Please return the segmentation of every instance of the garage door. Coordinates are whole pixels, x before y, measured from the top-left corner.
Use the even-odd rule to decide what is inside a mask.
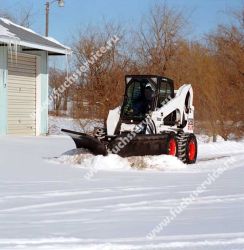
[[[36,135],[36,57],[31,55],[22,54],[18,54],[17,59],[9,55],[8,62],[8,134],[23,135]]]

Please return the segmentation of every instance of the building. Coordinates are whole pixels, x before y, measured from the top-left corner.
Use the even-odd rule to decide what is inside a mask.
[[[29,29],[20,26],[4,18],[0,18],[0,135],[42,135],[47,134],[48,130],[48,57],[51,55],[66,55],[71,53],[70,49],[53,39],[44,37]]]

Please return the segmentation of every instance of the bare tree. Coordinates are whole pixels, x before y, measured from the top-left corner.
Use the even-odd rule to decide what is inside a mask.
[[[27,8],[23,7],[20,7],[20,10],[17,15],[15,15],[8,10],[0,10],[0,16],[10,20],[20,25],[28,28],[32,25],[34,17],[33,11],[33,7],[31,6]]]
[[[219,85],[217,86],[218,90],[218,94],[220,114],[218,118],[219,126],[219,132],[226,140],[230,131],[235,131],[234,126],[244,120],[243,107],[243,101],[244,65],[244,16],[244,9],[235,13],[236,22],[230,25],[220,25],[214,34],[209,35],[209,44],[211,49],[214,54],[215,62],[218,67],[218,77]],[[243,124],[242,127],[238,127],[237,130],[243,133]]]
[[[29,28],[30,28],[33,23],[34,16],[33,12],[33,8],[32,6],[28,8],[24,8],[21,12],[21,14],[18,18],[18,23],[22,26]]]
[[[124,75],[127,64],[126,58],[121,54],[120,49],[121,48],[120,44],[123,37],[123,31],[121,26],[108,23],[106,23],[102,28],[93,28],[89,27],[86,31],[81,33],[74,45],[75,65],[77,69],[84,65],[88,65],[87,70],[79,76],[79,86],[77,86],[78,92],[81,94],[76,94],[80,99],[79,101],[77,96],[75,101],[80,103],[76,105],[80,108],[77,111],[79,115],[84,117],[84,110],[87,116],[105,118],[110,107],[114,107],[119,104],[124,88]],[[120,41],[111,41],[116,37]],[[100,56],[95,56],[99,50]],[[100,54],[103,49],[104,53]]]
[[[52,99],[52,105],[54,113],[54,115],[60,115],[61,113],[61,111],[67,111],[67,103],[71,92],[71,88],[64,88],[63,83],[65,82],[66,76],[66,72],[55,68],[50,68],[49,73],[49,78],[50,94],[53,98]],[[60,93],[58,94],[52,95],[55,91],[56,89],[56,93]]]
[[[187,22],[182,12],[169,7],[167,4],[157,4],[153,6],[153,7],[145,18],[143,19],[140,30],[137,34],[138,45],[136,51],[137,58],[144,67],[144,71],[152,73],[164,75],[168,68],[170,63],[176,52],[179,44],[183,37]]]

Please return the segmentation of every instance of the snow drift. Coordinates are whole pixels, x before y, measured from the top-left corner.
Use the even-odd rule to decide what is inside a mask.
[[[110,171],[139,169],[142,170],[170,170],[185,169],[186,165],[181,162],[180,160],[175,157],[170,156],[166,155],[152,156],[136,156],[124,158],[114,154],[110,154],[107,156],[103,156],[101,155],[95,156],[91,154],[86,150],[82,149],[75,149],[62,154],[61,156],[51,160],[53,162],[72,165],[76,167]]]

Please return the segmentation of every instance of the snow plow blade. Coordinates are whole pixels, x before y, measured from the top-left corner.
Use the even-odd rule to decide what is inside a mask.
[[[168,154],[168,144],[170,137],[171,139],[170,135],[166,134],[158,135],[149,135],[139,134],[135,136],[132,140],[128,140],[128,138],[125,133],[125,135],[121,135],[116,137],[108,146],[109,150],[116,154],[117,154],[122,157],[140,156],[151,155],[155,155]],[[119,146],[122,145],[121,147]]]
[[[65,129],[60,130],[67,134],[72,138],[76,145],[76,148],[82,148],[87,149],[95,155],[101,155],[106,156],[110,152],[118,155],[122,157],[152,155],[169,154],[168,150],[169,146],[169,141],[172,137],[172,134],[150,135],[139,134],[134,137],[135,138],[129,139],[126,134],[117,136],[107,144],[107,147],[100,141],[96,138],[87,134],[73,131]]]
[[[97,139],[91,136],[84,133],[77,132],[65,129],[61,129],[61,131],[69,135],[73,140],[75,142],[76,148],[82,148],[90,150],[94,155],[102,155],[106,156],[108,153],[106,148],[104,144],[103,144]]]

